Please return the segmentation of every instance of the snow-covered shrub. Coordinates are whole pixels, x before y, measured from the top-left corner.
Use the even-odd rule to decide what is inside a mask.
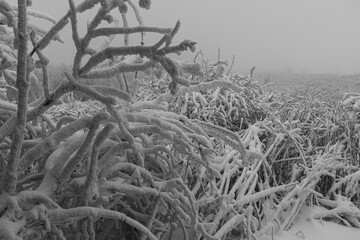
[[[69,11],[58,21],[47,15],[28,9],[31,3],[24,0],[15,5],[1,0],[0,12],[8,24],[4,27],[12,41],[2,42],[3,49],[12,49],[9,53],[2,55],[2,73],[16,66],[16,103],[1,101],[2,123],[0,128],[1,152],[0,238],[5,239],[110,239],[120,237],[142,239],[165,239],[175,226],[180,226],[187,235],[186,227],[192,229],[195,238],[211,234],[205,228],[205,223],[199,213],[200,206],[195,197],[198,184],[213,184],[220,173],[212,167],[211,161],[216,152],[209,133],[224,139],[228,145],[239,150],[244,164],[249,160],[254,160],[251,153],[244,148],[240,139],[234,135],[226,136],[227,131],[214,125],[189,119],[179,114],[158,110],[145,102],[137,102],[134,98],[139,80],[134,78],[131,83],[122,77],[121,89],[97,84],[85,85],[79,79],[105,79],[129,72],[143,71],[158,64],[162,66],[171,78],[168,84],[169,91],[159,95],[158,103],[165,102],[191,85],[190,80],[184,76],[183,72],[195,70],[188,65],[184,67],[166,55],[187,50],[194,50],[195,42],[186,40],[176,45],[171,44],[180,26],[180,21],[172,28],[145,27],[136,5],[130,1],[111,1],[86,0],[76,6],[69,0]],[[59,32],[69,23],[71,24],[76,51],[72,72],[64,72],[66,78],[54,89],[50,85],[48,69],[49,59],[41,52],[54,40],[62,41]],[[65,94],[79,92],[102,104],[103,108],[86,113],[73,102],[74,114],[69,116],[61,116],[61,107],[55,107]],[[161,34],[160,41],[148,46],[131,46],[128,40],[128,34],[141,34],[151,32]],[[29,96],[29,82],[35,68],[42,68],[42,94],[33,101]],[[79,36],[77,29],[77,15],[92,8],[99,8],[90,23],[84,36]],[[51,21],[55,25],[49,30],[42,30],[28,22],[28,15]],[[99,27],[102,21],[113,22],[118,14],[123,20],[123,26]],[[131,9],[140,24],[136,27],[127,26],[127,14]],[[116,34],[124,35],[124,45],[113,47],[108,45]],[[109,37],[100,48],[92,48],[91,40],[101,36]],[[205,170],[207,175],[194,182],[194,175]],[[150,9],[150,1],[139,1],[139,7]],[[210,232],[214,232],[219,225],[215,224]],[[91,56],[85,61],[87,55]]]

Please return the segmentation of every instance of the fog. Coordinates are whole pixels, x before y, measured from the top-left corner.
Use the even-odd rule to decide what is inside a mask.
[[[232,56],[236,56],[234,70],[247,71],[254,65],[260,70],[317,73],[328,73],[351,74],[360,72],[360,1],[355,0],[215,0],[153,0],[151,10],[140,9],[146,26],[173,27],[179,18],[182,24],[179,33],[175,38],[174,43],[189,39],[197,42],[197,49],[204,52],[206,58],[216,61],[218,48],[220,48],[222,59],[231,62]],[[64,62],[70,64],[74,55],[74,49],[69,25],[61,33],[66,42],[63,46],[57,43],[51,45],[46,52],[52,63],[57,64]],[[33,2],[33,9],[46,12],[58,19],[64,15],[68,8],[68,1],[42,0],[37,0]],[[154,43],[160,36],[146,35],[144,40],[146,45]],[[80,27],[85,28],[86,19],[94,15],[92,11],[78,20],[83,22]],[[140,41],[138,34],[130,37],[131,44],[138,45]],[[131,10],[129,17],[133,26],[137,24]],[[193,58],[194,54],[186,53],[184,57]],[[74,0],[76,4],[82,2]]]

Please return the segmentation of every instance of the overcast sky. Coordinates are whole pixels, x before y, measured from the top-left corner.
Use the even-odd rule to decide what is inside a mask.
[[[178,18],[182,23],[180,31],[174,42],[179,42],[186,38],[198,42],[197,49],[202,49],[207,58],[215,61],[217,57],[217,48],[221,47],[222,59],[231,62],[232,54],[236,55],[235,69],[248,70],[254,65],[259,69],[276,71],[291,70],[295,72],[352,74],[360,72],[360,0],[354,0],[153,0],[151,10],[140,9],[146,26],[173,27]],[[52,44],[46,53],[55,65],[62,62],[71,63],[74,53],[74,48],[71,38],[70,25],[61,33],[66,42],[63,47],[59,44]],[[49,14],[59,19],[68,10],[68,0],[34,0],[32,8]],[[83,29],[86,22],[95,12],[84,15],[79,20]],[[151,44],[158,39],[148,34],[145,38],[145,44]],[[138,45],[140,41],[139,36],[131,36],[131,43]],[[136,24],[133,14],[129,12],[129,18],[133,24]],[[193,58],[193,54],[186,54],[185,57]],[[114,11],[114,15],[120,19],[119,15]],[[75,0],[76,5],[82,1]]]

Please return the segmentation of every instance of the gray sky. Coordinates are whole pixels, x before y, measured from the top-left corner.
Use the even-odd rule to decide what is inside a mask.
[[[309,73],[330,73],[351,74],[360,72],[360,0],[354,0],[153,0],[151,10],[140,9],[146,26],[173,27],[178,18],[182,23],[180,31],[174,42],[179,42],[186,38],[198,42],[197,49],[202,49],[207,58],[215,61],[217,57],[217,48],[221,47],[222,59],[231,62],[232,54],[236,55],[235,69],[247,71],[254,65],[259,69],[276,71],[291,70],[298,72],[305,71]],[[74,55],[74,47],[71,38],[70,25],[61,33],[66,41],[63,47],[59,44],[52,44],[46,52],[53,63],[57,64],[63,62],[70,63]],[[49,14],[59,19],[68,10],[68,0],[34,0],[32,8]],[[86,21],[94,12],[79,17],[80,27],[84,28]],[[153,44],[159,36],[146,35],[144,44]],[[139,36],[135,35],[130,38],[130,43],[138,45],[140,41]],[[131,10],[128,17],[135,26],[136,22]],[[185,54],[184,56],[192,59],[194,54]],[[113,14],[120,18],[115,10]],[[75,4],[82,1],[75,0]]]

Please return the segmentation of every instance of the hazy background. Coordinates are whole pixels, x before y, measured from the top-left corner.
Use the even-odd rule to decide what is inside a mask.
[[[234,53],[236,57],[234,69],[240,71],[247,71],[254,65],[261,70],[295,72],[352,74],[360,72],[360,0],[354,0],[195,0],[153,0],[151,10],[140,9],[146,26],[174,27],[176,20],[180,19],[182,24],[179,33],[176,37],[174,43],[178,43],[184,39],[190,39],[198,43],[197,50],[202,49],[207,58],[215,61],[217,57],[217,48],[221,48],[222,59],[230,62]],[[62,46],[58,43],[50,45],[46,52],[53,64],[64,63],[71,64],[75,51],[71,38],[70,24],[60,33],[67,42]],[[34,0],[32,8],[50,14],[58,19],[64,15],[68,8],[68,0]],[[80,27],[84,30],[87,20],[95,13],[93,11],[79,17]],[[149,45],[158,40],[159,36],[145,35],[145,44]],[[140,44],[140,38],[138,34],[130,37],[130,43],[136,45]],[[132,10],[127,15],[134,27],[136,23]],[[195,54],[185,54],[184,56],[192,59]],[[118,12],[112,12],[120,19]],[[82,1],[75,0],[76,5]]]

